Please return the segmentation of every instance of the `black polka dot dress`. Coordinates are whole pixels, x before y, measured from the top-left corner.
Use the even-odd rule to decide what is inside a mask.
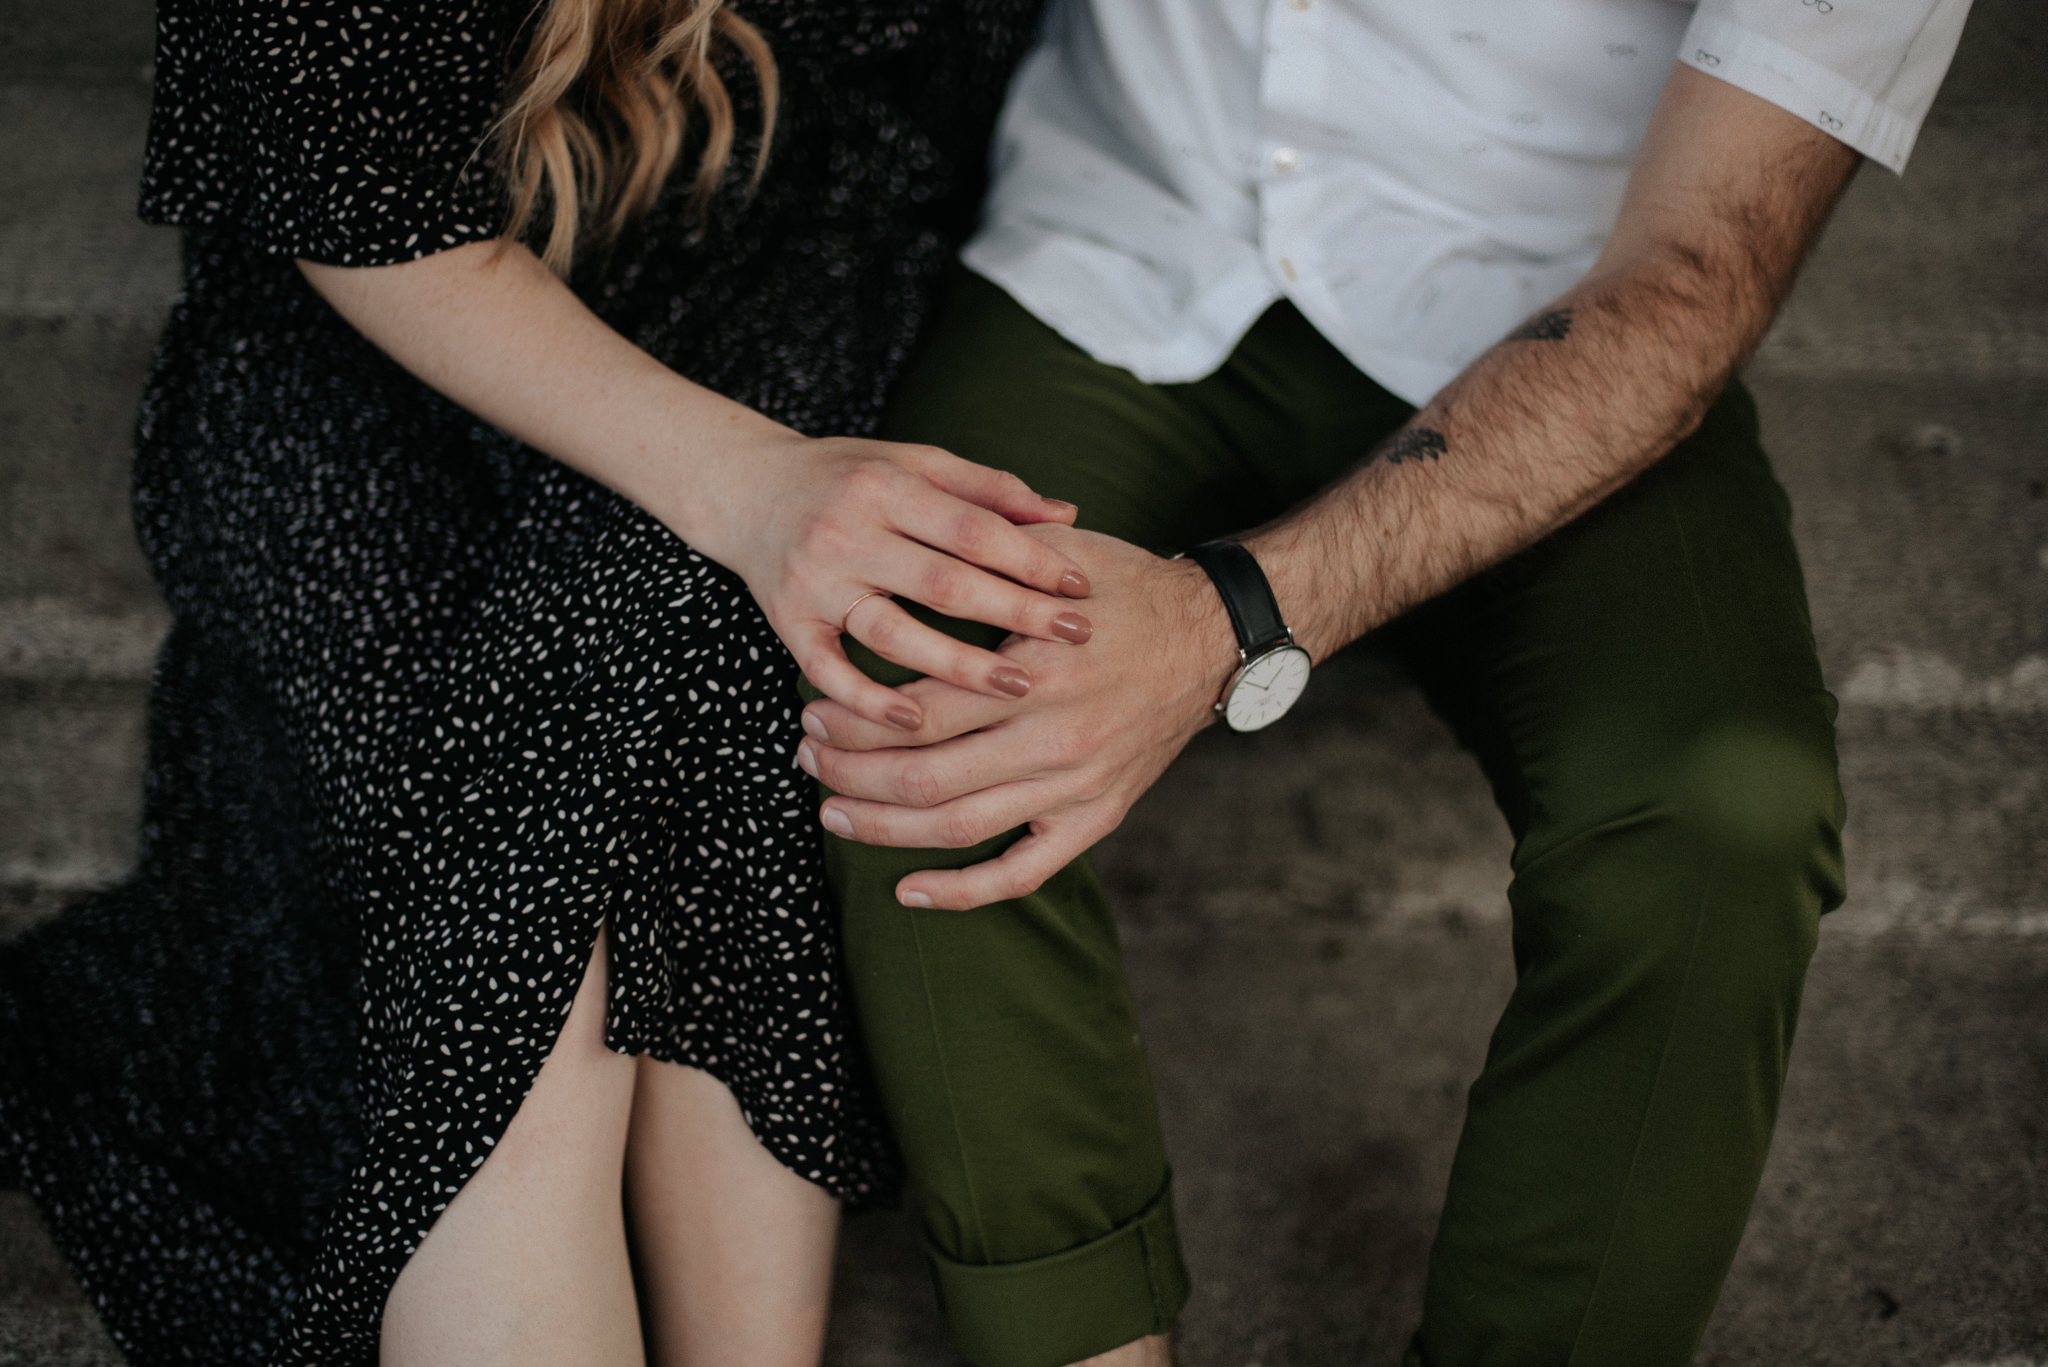
[[[808,784],[794,768],[796,671],[741,584],[636,507],[435,396],[355,334],[302,282],[293,257],[356,267],[395,263],[496,234],[503,200],[479,148],[495,115],[528,3],[163,0],[143,213],[185,227],[185,278],[141,411],[134,480],[137,530],[176,620],[153,679],[142,854],[133,878],[0,950],[0,1182],[28,1188],[131,1363],[374,1363],[381,1306],[404,1261],[503,1133],[556,1037],[602,926],[613,931],[610,1047],[705,1069],[729,1085],[762,1144],[793,1171],[856,1203],[887,1191],[894,1164],[851,1035]],[[662,204],[571,281],[609,323],[680,372],[811,434],[870,432],[952,250],[972,223],[995,105],[1034,20],[1030,0],[764,1],[734,6],[766,34],[783,73],[782,125],[763,185],[745,194],[746,142],[708,216],[687,212],[687,162]],[[729,70],[742,130],[758,126],[754,85],[738,62]]]

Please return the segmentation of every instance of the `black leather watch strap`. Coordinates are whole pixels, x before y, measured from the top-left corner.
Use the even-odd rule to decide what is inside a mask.
[[[1186,553],[1211,577],[1231,619],[1241,649],[1248,658],[1274,646],[1288,643],[1292,639],[1266,576],[1251,553],[1239,543],[1217,539],[1197,546]]]

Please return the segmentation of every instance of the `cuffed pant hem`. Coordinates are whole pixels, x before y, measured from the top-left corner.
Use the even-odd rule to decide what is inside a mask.
[[[1139,1216],[1096,1240],[1046,1257],[1002,1264],[968,1264],[927,1246],[941,1306],[956,1347],[974,1367],[1061,1367],[1168,1329],[1190,1293],[1190,1280],[1179,1250],[1170,1181]]]

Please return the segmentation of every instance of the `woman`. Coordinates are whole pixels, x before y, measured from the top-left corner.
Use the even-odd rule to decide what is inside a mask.
[[[1026,0],[747,4],[747,22],[712,0],[560,0],[420,6],[162,0],[144,216],[186,227],[185,280],[142,408],[136,472],[137,527],[176,619],[155,677],[143,855],[132,881],[20,942],[0,962],[0,1178],[28,1186],[132,1362],[639,1362],[815,1362],[838,1206],[887,1184],[890,1160],[848,1038],[807,793],[793,767],[795,668],[870,720],[916,725],[916,709],[846,663],[841,631],[914,669],[1016,696],[1030,679],[911,621],[890,593],[1044,638],[1085,641],[1084,577],[1017,527],[1073,511],[943,453],[864,440],[974,199],[989,122],[1032,15]]]

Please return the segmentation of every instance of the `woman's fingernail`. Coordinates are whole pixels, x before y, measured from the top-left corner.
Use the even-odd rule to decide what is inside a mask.
[[[1000,691],[1014,698],[1022,698],[1029,692],[1031,685],[1029,677],[1020,670],[1006,667],[996,669],[990,676],[992,685]]]
[[[1068,511],[1078,511],[1077,505],[1065,500],[1041,496],[1043,502],[1050,506]]]
[[[821,817],[822,823],[830,832],[843,838],[851,838],[853,830],[852,823],[845,813],[836,808],[828,806],[822,810]]]
[[[1063,595],[1070,597],[1084,597],[1089,595],[1092,589],[1090,582],[1085,575],[1075,570],[1069,570],[1064,574],[1059,587]]]
[[[891,724],[902,730],[916,730],[921,724],[921,717],[917,712],[904,705],[889,708],[885,715]]]
[[[1073,613],[1064,613],[1055,617],[1051,624],[1055,635],[1062,639],[1075,644],[1086,643],[1092,636],[1093,631],[1092,624],[1085,618]]]
[[[811,743],[808,739],[799,744],[796,753],[796,762],[801,769],[814,779],[819,778],[818,769]]]
[[[922,892],[912,891],[907,891],[899,894],[899,902],[906,907],[922,909],[928,909],[933,905],[930,897]]]
[[[809,737],[821,743],[829,743],[830,739],[828,731],[820,719],[806,710],[801,716],[800,721],[802,728]]]

